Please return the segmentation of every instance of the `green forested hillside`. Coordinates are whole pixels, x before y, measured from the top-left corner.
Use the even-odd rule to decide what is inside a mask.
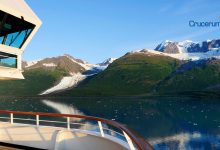
[[[179,74],[177,74],[168,80],[162,83],[159,88],[160,93],[175,93],[186,92],[201,91],[205,91],[209,92],[210,91],[214,92],[219,91],[220,87],[220,60],[214,59],[213,60],[209,60],[203,64],[201,65],[196,66],[189,70]]]
[[[4,81],[0,81],[0,96],[33,96],[37,95],[44,90],[45,90],[52,86],[53,85],[67,73],[61,69],[57,69],[53,71],[46,70],[42,69],[35,69],[31,70],[26,70],[24,73],[25,80],[16,80]]]
[[[157,55],[146,52],[144,53],[129,53],[118,59],[109,65],[107,69],[97,74],[86,79],[76,87],[59,93],[53,93],[48,96],[135,96],[158,95],[178,95],[182,93],[217,93],[220,89],[220,59],[213,59],[194,61],[182,61],[162,55]],[[69,75],[68,71],[61,67],[56,67],[54,70],[41,68],[25,70],[24,75],[26,80],[0,81],[0,96],[35,96],[59,82],[62,77]]]
[[[128,54],[122,57],[114,62],[104,71],[100,73],[93,78],[89,79],[78,87],[59,95],[68,95],[66,96],[75,95],[79,96],[82,95],[93,95],[97,96],[108,95],[112,96],[123,95],[141,95],[151,93],[155,85],[178,68],[180,64],[178,60],[168,57],[157,55],[141,54],[136,53],[132,54]]]

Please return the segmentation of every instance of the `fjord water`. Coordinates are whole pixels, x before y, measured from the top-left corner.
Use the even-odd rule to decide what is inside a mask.
[[[86,115],[101,117],[115,120],[124,124],[125,124],[136,131],[153,145],[157,149],[220,149],[220,101],[217,99],[204,99],[184,97],[159,97],[155,98],[58,98],[54,99],[24,98],[1,98],[0,110],[28,111],[58,113],[66,113]]]

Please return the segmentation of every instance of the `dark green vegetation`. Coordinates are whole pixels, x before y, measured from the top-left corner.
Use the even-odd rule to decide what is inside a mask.
[[[76,88],[59,95],[66,96],[82,96],[80,95],[99,96],[125,96],[134,95],[139,96],[148,95],[183,95],[207,97],[208,96],[216,97],[220,88],[220,60],[217,59],[201,60],[193,62],[181,61],[177,60],[173,58],[164,56],[156,55],[151,55],[148,53],[136,53],[132,54],[128,54],[122,57],[114,62],[103,72],[88,80],[84,83]]]
[[[167,80],[162,84],[160,85],[159,90],[160,92],[165,93],[172,93],[195,92],[199,93],[197,91],[203,92],[211,94],[215,94],[219,91],[220,87],[220,60],[216,59],[212,59],[206,61],[200,65],[195,66],[191,69],[185,71],[181,73],[177,74],[171,78]]]
[[[106,70],[98,74],[88,78],[76,87],[69,90],[54,94],[50,94],[49,96],[69,96],[67,97],[76,96],[149,96],[181,95],[179,94],[185,95],[206,97],[210,96],[214,97],[219,96],[220,82],[220,60],[218,59],[201,60],[192,62],[190,61],[182,61],[169,57],[161,55],[157,55],[146,52],[144,53],[131,53],[127,54],[113,62]],[[25,70],[24,75],[26,79],[25,80],[5,81],[0,81],[0,96],[36,96],[43,91],[51,87],[56,83],[64,76],[68,75],[68,70],[64,67],[57,67],[51,70],[39,67]]]
[[[173,58],[156,55],[141,54],[137,53],[138,54],[128,54],[122,57],[114,62],[104,71],[92,78],[87,80],[86,82],[75,88],[63,94],[68,96],[77,95],[75,96],[88,95],[101,96],[103,95],[114,96],[121,95],[119,96],[136,95],[145,95],[152,92],[156,84],[176,70],[180,65],[179,61]]]
[[[0,84],[0,95],[3,96],[34,96],[38,94],[44,90],[48,89],[50,87],[56,82],[62,78],[62,76],[66,75],[66,73],[61,69],[57,69],[53,71],[49,71],[42,69],[35,69],[31,70],[26,70],[24,73],[25,80],[19,80],[1,81]]]

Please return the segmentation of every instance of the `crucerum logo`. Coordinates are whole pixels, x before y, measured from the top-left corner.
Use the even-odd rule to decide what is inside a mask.
[[[220,21],[199,21],[195,20],[190,20],[189,23],[189,27],[220,27]],[[218,18],[218,20],[220,19],[220,16],[216,17]]]

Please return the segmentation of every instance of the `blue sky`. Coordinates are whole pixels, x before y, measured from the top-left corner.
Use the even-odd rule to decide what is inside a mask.
[[[43,23],[39,31],[29,44],[24,53],[24,60],[34,60],[46,57],[50,57],[65,54],[70,54],[75,57],[85,60],[91,63],[96,63],[101,62],[105,59],[111,57],[119,57],[129,51],[144,48],[155,48],[157,44],[165,40],[170,40],[177,41],[188,40],[199,41],[219,38],[220,33],[220,28],[212,27],[201,28],[197,27],[193,28],[188,26],[189,20],[202,21],[220,21],[220,0],[187,0],[183,1],[177,0],[156,0],[152,1],[144,0],[25,0],[39,17]]]

